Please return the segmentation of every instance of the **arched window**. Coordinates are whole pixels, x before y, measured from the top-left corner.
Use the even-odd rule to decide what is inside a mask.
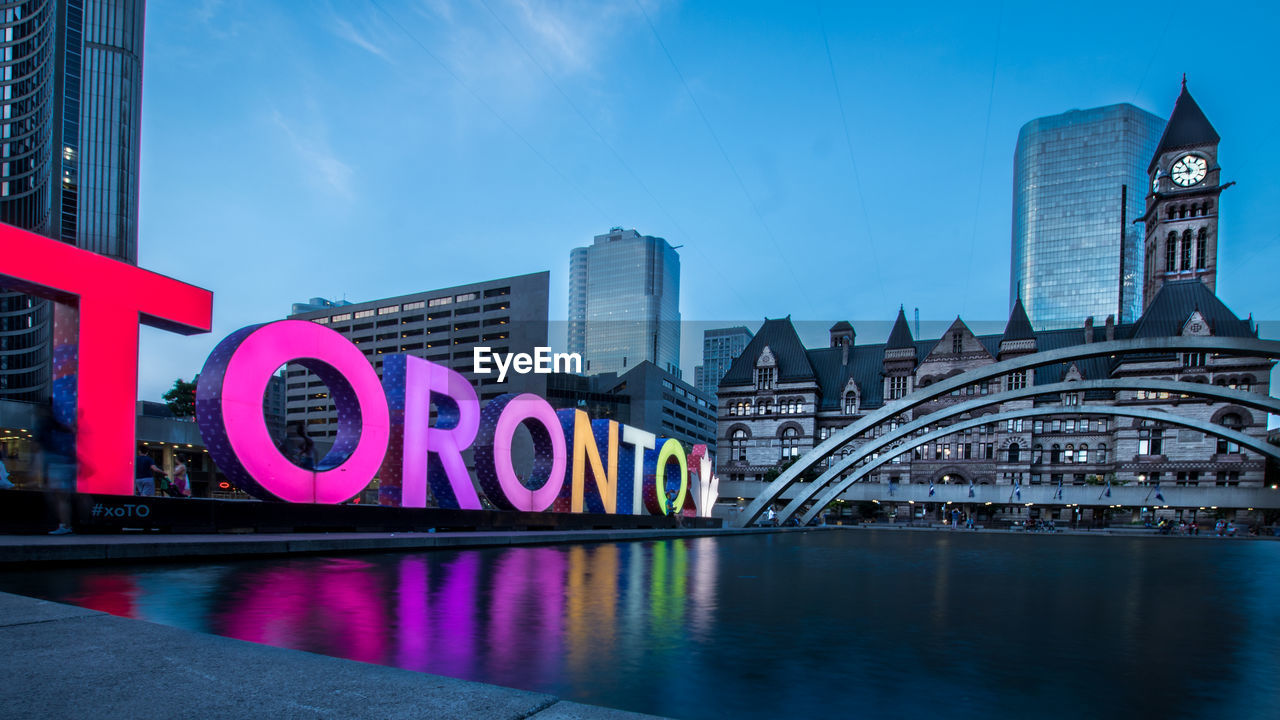
[[[791,457],[797,457],[799,453],[799,446],[800,433],[795,427],[789,427],[783,430],[782,437],[782,444],[781,457],[784,459]]]
[[[1018,443],[1010,443],[1008,450],[1008,462],[1015,463],[1020,461],[1020,447]]]
[[[1196,250],[1196,269],[1202,269],[1206,268],[1207,234],[1207,230],[1204,226],[1197,231]]]
[[[1061,462],[1061,448],[1059,444],[1055,443],[1051,446],[1050,463],[1057,464]]]
[[[1185,218],[1187,215],[1187,206],[1184,204],[1179,207],[1179,218]]]
[[[1167,215],[1168,219],[1174,219],[1176,212],[1176,207],[1172,205],[1167,207]]]
[[[1100,463],[1105,463],[1106,461],[1107,446],[1104,444],[1100,444],[1096,452],[1096,458],[1095,462]]]
[[[1227,413],[1221,417],[1218,423],[1231,430],[1240,431],[1243,427],[1243,421],[1240,415],[1236,413]],[[1220,437],[1217,441],[1217,452],[1223,454],[1240,452],[1239,444]]]
[[[1077,461],[1080,463],[1086,463],[1090,460],[1088,458],[1089,452],[1089,448],[1087,444],[1082,444],[1079,449],[1077,456]]]
[[[1065,448],[1064,459],[1064,463],[1071,463],[1075,461],[1075,455],[1074,444],[1068,443]]]
[[[1165,251],[1166,259],[1165,268],[1166,272],[1174,272],[1176,269],[1176,255],[1177,233],[1172,231],[1167,235]]]
[[[747,462],[747,431],[739,428],[729,435],[729,457],[743,462]]]
[[[1192,234],[1190,229],[1185,229],[1182,235],[1181,258],[1180,270],[1188,270],[1192,268],[1191,254],[1192,250]]]
[[[1212,211],[1213,207],[1213,203],[1212,200],[1208,200],[1204,203],[1205,215]]]
[[[859,399],[857,393],[852,392],[845,394],[844,401],[844,413],[852,415],[858,413],[858,403]]]
[[[1038,464],[1043,462],[1043,448],[1041,444],[1038,443],[1033,446],[1032,464]]]

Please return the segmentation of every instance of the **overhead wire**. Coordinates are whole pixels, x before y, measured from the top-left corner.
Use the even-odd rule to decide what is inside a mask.
[[[789,259],[789,254],[784,252],[774,233],[768,224],[738,171],[690,87],[674,58],[661,37],[647,12],[638,0],[632,0],[644,19],[656,41],[678,78],[682,86],[746,199],[754,215],[764,230],[776,253],[776,260],[785,267],[800,294],[809,304],[811,311],[816,312],[816,307],[810,295],[806,292]]]
[[[1004,2],[1001,0],[997,13],[996,34],[994,46],[988,100],[984,125],[983,142],[979,174],[977,185],[969,256],[965,274],[965,291],[962,297],[961,316],[965,311],[972,283],[972,270],[976,247],[976,240],[981,214],[981,203],[989,141],[989,135],[1003,26],[1003,12]]]

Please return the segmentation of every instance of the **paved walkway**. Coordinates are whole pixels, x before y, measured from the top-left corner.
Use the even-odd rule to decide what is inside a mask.
[[[94,563],[106,561],[195,560],[268,555],[325,554],[389,551],[478,548],[571,543],[591,543],[805,531],[814,528],[728,528],[724,529],[598,530],[499,532],[229,534],[172,534],[144,533],[58,536],[0,535],[0,568],[35,563]]]
[[[133,719],[278,717],[282,718],[459,718],[557,720],[641,720],[650,716],[564,701],[552,696],[250,643],[114,616],[87,609],[0,592],[0,656],[6,660],[0,680],[0,716],[14,718],[61,717],[112,717]]]

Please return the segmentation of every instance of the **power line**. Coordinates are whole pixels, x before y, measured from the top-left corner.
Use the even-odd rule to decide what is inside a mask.
[[[972,269],[976,246],[976,237],[979,224],[981,200],[985,174],[985,170],[989,140],[989,133],[997,71],[1003,20],[1003,0],[1001,0],[998,10],[995,42],[989,90],[989,96],[984,127],[983,144],[975,205],[973,225],[971,236],[970,252],[965,275],[965,292],[962,300],[961,315],[965,311],[969,294],[972,284]]]
[[[888,303],[878,259],[878,255],[864,196],[860,186],[860,178],[845,109],[832,56],[829,40],[825,27],[820,2],[814,2],[823,38],[826,55],[843,128],[845,141],[854,180],[854,188],[860,205],[877,280],[882,296],[882,302]]]
[[[669,219],[676,229],[692,243],[692,236],[657,197],[654,193],[616,149],[595,126],[581,109],[513,31],[492,8],[487,0],[480,0],[481,4],[506,32],[578,116],[583,123],[610,152],[618,163],[632,178],[665,216]],[[747,298],[741,294],[735,283],[729,282],[716,263],[696,244],[690,244],[691,248],[698,252],[709,268],[718,277],[721,286],[729,288],[744,304],[748,304]]]
[[[369,0],[372,5],[389,19],[392,23],[421,49],[476,101],[498,120],[536,156],[572,188],[607,221],[609,216],[578,184],[574,182],[542,153],[492,106],[487,102],[467,83],[376,0]]]
[[[816,307],[804,288],[776,237],[768,225],[735,166],[691,90],[686,80],[646,11],[638,0],[633,0],[635,5],[645,20],[658,44],[675,72],[698,114],[748,202],[755,216],[761,225],[776,251],[778,260],[784,265],[800,293],[810,305],[812,311],[816,311]]]

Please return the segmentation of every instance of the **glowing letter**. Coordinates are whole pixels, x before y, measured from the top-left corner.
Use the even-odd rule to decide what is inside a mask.
[[[565,441],[556,413],[545,399],[529,393],[505,394],[488,402],[481,414],[480,429],[475,450],[475,464],[481,488],[489,500],[501,509],[541,513],[551,507],[560,493],[565,479],[566,453]],[[525,421],[532,437],[535,455],[529,484],[540,483],[538,489],[531,489],[521,482],[513,467],[511,444],[517,427]]]
[[[646,452],[646,481],[652,469],[653,483],[645,482],[644,493],[645,506],[652,515],[675,515],[683,508],[687,497],[688,485],[688,475],[687,462],[684,450],[678,440],[671,438],[661,440],[657,451]],[[672,461],[677,463],[679,478],[679,485],[674,502],[674,506],[669,508],[666,496],[666,481],[667,464]]]
[[[79,305],[79,361],[77,387],[78,404],[77,421],[78,491],[131,495],[135,442],[139,322],[184,334],[208,333],[212,318],[212,293],[151,272],[8,225],[0,224],[0,285],[70,305]]]
[[[638,428],[624,425],[622,431],[622,441],[632,446],[633,458],[633,472],[630,480],[631,486],[629,514],[641,514],[641,510],[644,506],[643,495],[643,489],[645,473],[645,459],[646,451],[652,451],[656,446],[656,435]],[[625,482],[620,482],[619,492],[621,497],[627,497]]]
[[[481,509],[481,505],[462,456],[475,439],[479,422],[479,405],[474,389],[462,375],[447,367],[406,354],[396,354],[384,357],[383,383],[392,414],[393,432],[382,474],[390,483],[385,497],[380,497],[381,504],[396,504],[394,486],[401,485],[399,503],[406,507],[426,507],[427,484],[441,508]],[[432,402],[437,406],[437,423],[430,427],[430,410]]]
[[[242,328],[221,341],[206,361],[197,386],[197,420],[212,459],[234,485],[261,499],[276,497],[291,502],[340,503],[353,497],[372,480],[386,451],[389,428],[387,404],[372,366],[357,347],[332,329],[306,321],[287,320]],[[313,470],[295,465],[278,450],[268,430],[263,413],[263,397],[270,378],[280,366],[293,361],[311,370],[327,385],[338,412],[338,429],[332,449]]]

